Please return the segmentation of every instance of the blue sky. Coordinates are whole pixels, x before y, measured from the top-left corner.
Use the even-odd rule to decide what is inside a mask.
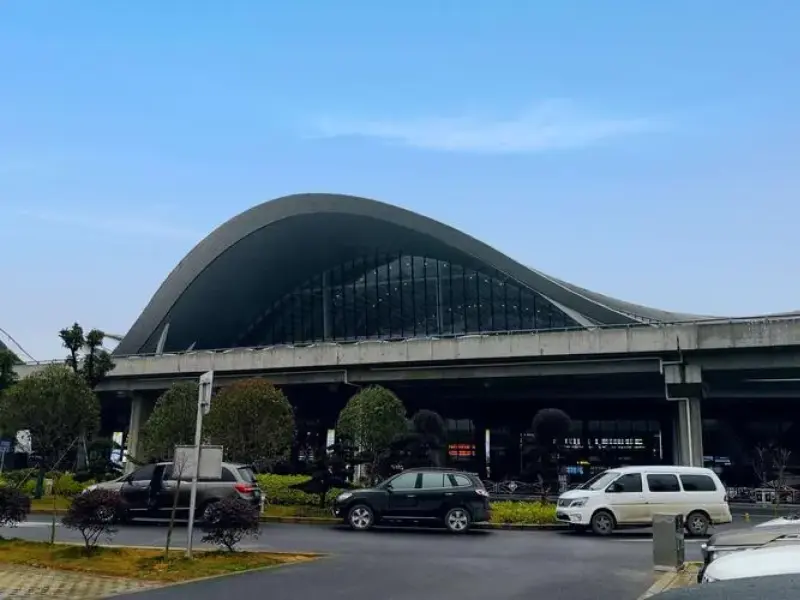
[[[800,177],[800,38],[796,34],[800,5],[797,1],[547,2],[532,0],[482,2],[414,0],[394,4],[352,0],[283,2],[174,0],[165,2],[3,0],[0,11],[0,323],[38,359],[61,356],[56,330],[73,321],[123,334],[175,264],[211,229],[254,204],[293,192],[326,191],[359,194],[404,206],[458,227],[527,264],[596,291],[671,310],[731,316],[800,309],[800,280],[797,269]]]

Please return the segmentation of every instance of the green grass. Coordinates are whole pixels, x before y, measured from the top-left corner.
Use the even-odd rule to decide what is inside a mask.
[[[68,509],[71,503],[71,498],[60,496],[45,496],[40,499],[31,499],[31,510],[39,512],[51,512],[55,508],[59,511],[63,511]]]
[[[182,550],[171,551],[169,560],[165,560],[163,550],[116,547],[97,547],[91,555],[87,556],[84,547],[17,540],[0,540],[0,563],[54,569],[161,582],[176,582],[313,560],[319,556],[312,554],[288,554],[257,552],[198,552],[192,560],[186,559]]]

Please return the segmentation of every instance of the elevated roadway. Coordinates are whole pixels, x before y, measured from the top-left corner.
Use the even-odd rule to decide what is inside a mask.
[[[101,391],[128,391],[163,388],[176,381],[195,377],[205,371],[214,370],[219,383],[247,376],[266,375],[277,384],[342,383],[366,384],[379,381],[543,376],[554,375],[588,375],[663,372],[663,363],[681,360],[714,371],[774,369],[800,369],[800,316],[770,318],[699,321],[664,325],[644,325],[557,331],[510,333],[442,338],[424,338],[393,341],[372,341],[200,351],[155,355],[114,356],[116,367],[100,386]],[[16,368],[23,378],[48,363],[27,363]]]

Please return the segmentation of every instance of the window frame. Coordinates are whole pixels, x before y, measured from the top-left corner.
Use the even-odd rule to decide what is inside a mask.
[[[710,475],[699,473],[686,473],[679,475],[680,484],[683,490],[688,493],[705,493],[718,492],[717,482]],[[696,478],[706,480],[713,486],[711,489],[687,489],[684,483],[683,477]]]
[[[622,473],[619,477],[609,484],[605,490],[606,493],[618,494],[625,493],[634,493],[639,494],[644,493],[644,473],[640,472],[636,472],[634,473]],[[611,488],[619,484],[620,480],[627,477],[631,478],[638,475],[639,486],[638,490],[631,491],[627,490],[617,491],[610,491]]]
[[[660,494],[661,493],[679,493],[683,491],[678,473],[664,473],[647,473],[646,477],[648,492]],[[673,478],[676,483],[677,489],[665,490],[655,490],[651,487],[650,482],[650,477],[669,477]]]

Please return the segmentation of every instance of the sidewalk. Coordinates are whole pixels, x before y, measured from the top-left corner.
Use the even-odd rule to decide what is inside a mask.
[[[100,576],[83,573],[34,568],[0,563],[0,598],[7,599],[43,600],[47,599],[68,600],[94,600],[127,593],[160,587],[164,584],[130,579]]]
[[[686,563],[684,568],[676,572],[657,573],[656,582],[637,600],[644,600],[667,590],[683,588],[696,585],[697,575],[700,568],[700,563]]]

